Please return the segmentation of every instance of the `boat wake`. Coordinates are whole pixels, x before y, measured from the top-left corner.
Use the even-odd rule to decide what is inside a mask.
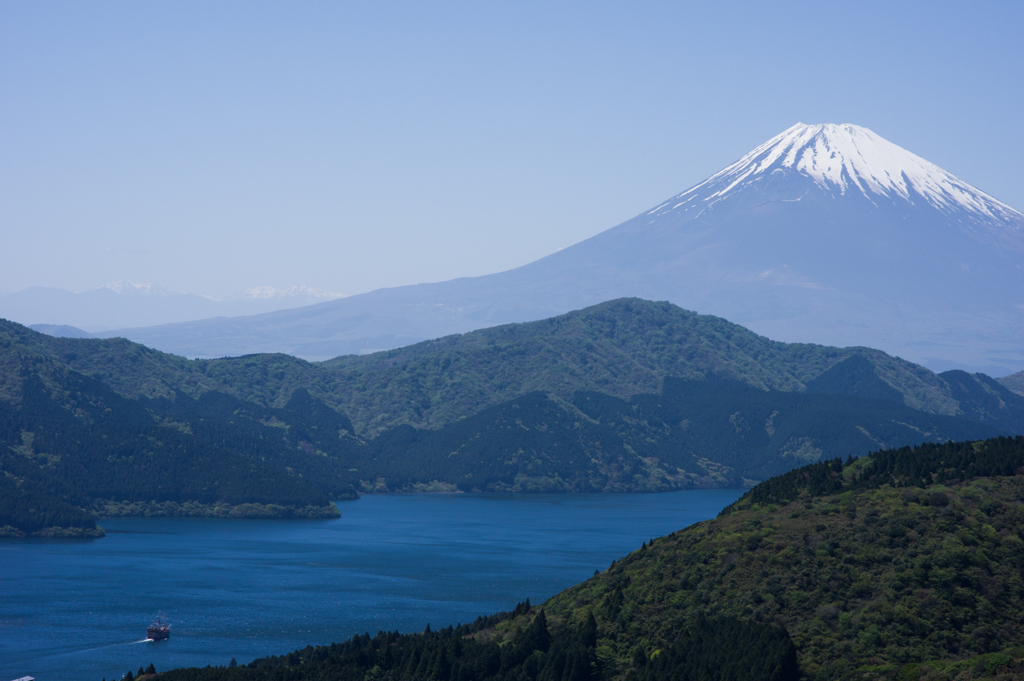
[[[142,640],[113,643],[103,645],[87,647],[71,650],[66,650],[43,656],[33,659],[58,659],[64,657],[73,656],[100,650],[115,648],[128,645],[134,645],[142,643],[152,643],[152,639],[140,639]]]

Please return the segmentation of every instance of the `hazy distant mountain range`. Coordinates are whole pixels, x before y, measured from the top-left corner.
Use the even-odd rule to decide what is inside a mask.
[[[154,348],[194,358],[277,351],[312,359],[397,347],[421,340],[503,323],[540,319],[623,296],[660,300],[723,317],[778,340],[876,347],[938,370],[967,367],[1002,376],[1024,366],[1024,215],[921,158],[858,126],[797,124],[698,185],[620,225],[526,266],[493,275],[380,290],[302,308],[229,319],[214,319],[116,331]]]
[[[125,281],[115,281],[95,289],[79,293],[48,287],[32,287],[12,293],[0,292],[0,317],[35,327],[46,333],[81,336],[117,328],[158,325],[214,317],[229,317],[252,315],[313,304],[345,297],[321,289],[299,285],[281,289],[265,286],[250,288],[230,296],[220,298],[183,292],[153,284],[136,284]]]

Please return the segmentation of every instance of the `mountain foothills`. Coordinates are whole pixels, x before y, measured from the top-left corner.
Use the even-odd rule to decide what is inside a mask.
[[[192,514],[243,517],[326,517],[339,512],[329,501],[356,497],[359,491],[449,491],[542,492],[660,491],[698,487],[749,485],[808,462],[916,443],[981,438],[1024,432],[1024,399],[984,375],[952,371],[939,375],[876,350],[776,343],[718,318],[697,315],[671,305],[633,299],[614,301],[548,320],[484,330],[370,356],[344,357],[317,365],[279,354],[192,362],[125,341],[50,337],[10,322],[0,322],[0,485],[0,524],[6,534],[95,534],[93,514],[169,515]]]
[[[699,380],[709,377],[738,381],[759,389],[802,392],[817,378],[820,391],[888,399],[928,413],[963,417],[1013,430],[1024,424],[1016,410],[1021,403],[998,382],[982,375],[953,371],[937,375],[925,368],[869,348],[843,348],[775,342],[721,318],[693,313],[665,303],[623,298],[534,323],[512,324],[434,340],[386,352],[338,357],[325,363],[310,363],[287,355],[275,354],[197,361],[157,352],[123,339],[93,340],[48,337],[11,324],[0,327],[16,343],[96,378],[127,397],[172,397],[177,390],[193,397],[217,390],[263,406],[283,407],[298,386],[350,417],[359,436],[371,436],[405,423],[421,429],[435,429],[481,410],[537,390],[566,401],[578,390],[597,391],[625,399],[641,393],[658,392],[665,376]],[[855,355],[868,362],[848,364],[825,377],[826,371]],[[851,370],[867,366],[864,377]]]
[[[17,366],[6,363],[6,401],[0,403],[0,492],[0,536],[100,536],[93,515],[213,515],[231,517],[336,517],[340,514],[330,499],[355,498],[355,490],[334,464],[317,455],[307,441],[316,442],[315,410],[300,409],[288,412],[294,444],[285,436],[274,438],[249,413],[234,414],[244,403],[212,392],[197,401],[150,405],[121,396],[98,381],[41,358],[21,356]],[[254,416],[272,420],[279,410],[269,410]],[[11,381],[13,368],[18,382]]]
[[[391,348],[498,324],[538,320],[625,296],[668,301],[683,307],[724,317],[777,340],[872,346],[936,368],[989,367],[989,373],[1010,373],[1024,366],[1020,337],[1024,336],[1024,215],[931,163],[858,125],[793,125],[706,180],[623,223],[528,265],[486,276],[380,290],[298,309],[230,319],[214,319],[118,331],[118,335],[191,358],[277,351],[313,359]]]
[[[606,679],[725,681],[1011,679],[1024,675],[1024,505],[1024,436],[885,450],[856,460],[820,461],[771,479],[755,487],[716,518],[651,541],[594,577],[551,598],[541,608],[522,602],[513,611],[480,618],[474,623],[411,635],[384,632],[261,659],[244,666],[179,669],[159,675],[168,681],[365,679],[567,681]]]

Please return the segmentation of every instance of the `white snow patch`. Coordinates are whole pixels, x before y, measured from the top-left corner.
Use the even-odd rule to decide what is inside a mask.
[[[965,211],[985,218],[1021,220],[1024,215],[922,158],[888,141],[866,128],[849,124],[809,125],[798,123],[745,155],[738,161],[674,198],[674,210],[695,199],[709,207],[742,186],[756,180],[759,176],[790,169],[809,177],[821,186],[844,195],[848,192],[859,192],[874,202],[873,196],[898,197],[912,202],[912,194],[918,194],[935,207],[947,213]],[[650,212],[662,210],[670,201]]]

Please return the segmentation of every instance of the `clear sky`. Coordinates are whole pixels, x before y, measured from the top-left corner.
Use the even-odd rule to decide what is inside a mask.
[[[221,296],[250,286],[306,284],[342,293],[494,272],[515,267],[607,229],[700,181],[795,122],[861,124],[1024,211],[1024,2],[704,2],[698,3],[430,2],[3,2],[0,12],[0,291],[42,285],[80,291],[123,279]]]

